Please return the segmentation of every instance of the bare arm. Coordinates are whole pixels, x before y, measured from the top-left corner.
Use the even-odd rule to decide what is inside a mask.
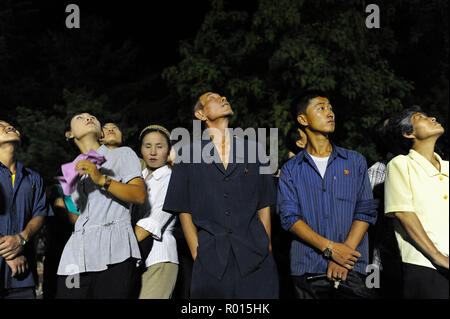
[[[411,238],[414,243],[424,254],[432,263],[445,268],[449,270],[449,257],[442,254],[435,246],[426,233],[420,221],[417,216],[414,212],[396,212],[395,215],[401,223],[405,229],[407,233]]]
[[[18,234],[12,235],[4,236],[0,238],[0,255],[7,260],[13,259],[17,256],[22,252],[23,248],[20,244],[20,240]],[[27,242],[37,233],[42,226],[45,220],[45,216],[36,216],[30,220],[24,230],[20,233]]]
[[[258,210],[258,215],[261,221],[262,222],[267,233],[269,238],[269,250],[272,251],[271,238],[271,221],[270,206]]]
[[[197,258],[198,236],[197,229],[194,224],[192,220],[192,215],[188,213],[181,213],[179,217],[180,217],[180,220],[186,240],[190,250],[192,256],[194,260]]]
[[[53,206],[59,209],[64,210],[69,220],[72,224],[75,224],[79,216],[69,211],[66,206],[63,199],[61,198],[57,198],[54,203]]]
[[[137,177],[125,184],[112,180],[110,185],[107,190],[113,195],[119,199],[127,202],[139,204],[143,204],[146,199],[146,190],[144,182],[141,177]],[[87,160],[81,160],[77,162],[75,169],[80,172],[79,175],[89,175],[91,179],[96,185],[100,186],[104,186],[106,180],[105,176],[100,173],[95,164]]]
[[[356,249],[360,243],[363,238],[369,227],[369,223],[357,220],[354,220],[351,226],[350,232],[349,233],[344,243],[348,246],[353,249]]]
[[[333,253],[331,258],[339,264],[343,266],[348,269],[353,269],[354,264],[361,255],[360,253],[349,247],[344,244],[338,243],[333,242],[326,238],[318,234],[311,229],[310,226],[301,220],[298,220],[290,229],[290,231],[312,246],[316,248],[321,251],[325,251],[325,248],[330,247]]]

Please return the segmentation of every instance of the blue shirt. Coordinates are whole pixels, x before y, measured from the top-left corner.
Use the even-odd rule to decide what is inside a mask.
[[[43,181],[40,175],[32,170],[24,167],[20,162],[16,162],[16,173],[14,189],[12,185],[11,172],[7,167],[0,163],[0,233],[4,235],[14,235],[23,231],[31,219],[38,216],[53,216],[52,208],[48,204],[45,193]],[[0,257],[1,273],[0,288],[12,288],[31,287],[35,285],[33,277],[30,271],[20,278],[12,278],[10,268],[2,257]],[[28,244],[23,252],[29,261],[32,261],[34,253]]]
[[[249,149],[258,147],[255,141],[249,141],[234,137],[230,154],[230,160],[226,170],[217,154],[212,148],[206,155],[207,145],[213,141],[196,141],[181,151],[190,152],[191,163],[180,163],[174,165],[165,200],[163,210],[178,213],[191,213],[193,222],[198,229],[198,240],[197,259],[208,272],[220,280],[224,274],[232,249],[241,274],[246,275],[256,270],[269,254],[269,238],[263,224],[258,216],[257,210],[276,204],[276,190],[274,181],[271,175],[260,174],[259,169],[262,164],[258,161],[254,163],[249,163]],[[192,163],[192,159],[194,151],[200,151],[204,153],[200,163]],[[245,154],[238,154],[237,149],[243,149]]]
[[[280,216],[282,228],[289,230],[297,221],[302,220],[318,234],[335,242],[343,243],[347,237],[354,219],[374,224],[377,216],[377,201],[373,199],[372,192],[367,172],[367,166],[364,156],[354,151],[343,149],[332,144],[333,148],[329,158],[324,178],[322,178],[311,156],[304,149],[284,165],[280,173],[277,204],[277,212]],[[297,237],[292,243],[290,252],[291,274],[298,276],[308,273],[326,273],[329,261],[323,257],[323,253],[304,242]],[[355,271],[365,274],[369,258],[368,243],[368,237],[366,233],[356,250],[362,254],[354,268]]]

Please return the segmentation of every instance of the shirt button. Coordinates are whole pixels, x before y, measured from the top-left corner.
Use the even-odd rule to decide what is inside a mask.
[[[224,198],[228,198],[229,197],[228,193],[224,193]]]
[[[443,180],[443,177],[441,176],[438,178],[441,180]]]
[[[448,195],[444,195],[443,198],[446,199],[448,198]]]
[[[228,211],[226,211],[225,214],[226,216],[230,216],[231,213]]]
[[[225,177],[224,180],[226,182],[230,181],[229,180],[229,177]]]

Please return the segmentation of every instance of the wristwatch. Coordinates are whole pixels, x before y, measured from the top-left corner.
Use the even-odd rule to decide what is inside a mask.
[[[327,247],[327,248],[324,249],[323,252],[322,252],[325,258],[330,259],[332,256],[332,243],[330,242]]]
[[[108,189],[112,181],[112,179],[108,176],[104,175],[105,179],[105,183],[104,183],[103,187],[105,190],[109,190]]]
[[[17,234],[19,238],[19,242],[20,246],[24,247],[25,246],[27,242],[23,236],[19,233]]]

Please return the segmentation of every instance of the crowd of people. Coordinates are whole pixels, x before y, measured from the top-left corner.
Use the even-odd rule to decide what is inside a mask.
[[[61,165],[58,182],[47,195],[44,182],[38,173],[21,165],[16,156],[22,134],[6,119],[0,119],[0,299],[36,298],[36,253],[32,241],[45,224],[44,298],[71,299],[114,298],[165,299],[173,298],[260,299],[296,298],[301,299],[449,298],[449,244],[449,164],[435,152],[437,139],[445,132],[443,126],[416,105],[383,119],[375,125],[372,137],[384,159],[369,168],[363,155],[355,151],[339,147],[329,137],[335,130],[335,115],[328,96],[316,92],[292,100],[294,127],[286,136],[285,145],[290,151],[277,174],[262,174],[260,169],[267,164],[258,158],[251,161],[250,150],[264,148],[259,142],[230,135],[228,128],[234,110],[225,97],[213,92],[206,92],[200,96],[193,109],[194,118],[203,122],[207,139],[193,140],[175,153],[169,129],[153,123],[140,131],[138,153],[127,146],[121,128],[114,122],[101,123],[93,114],[80,110],[67,119],[63,138],[76,146],[80,154],[72,162]],[[369,276],[376,277],[380,284],[368,284]]]

